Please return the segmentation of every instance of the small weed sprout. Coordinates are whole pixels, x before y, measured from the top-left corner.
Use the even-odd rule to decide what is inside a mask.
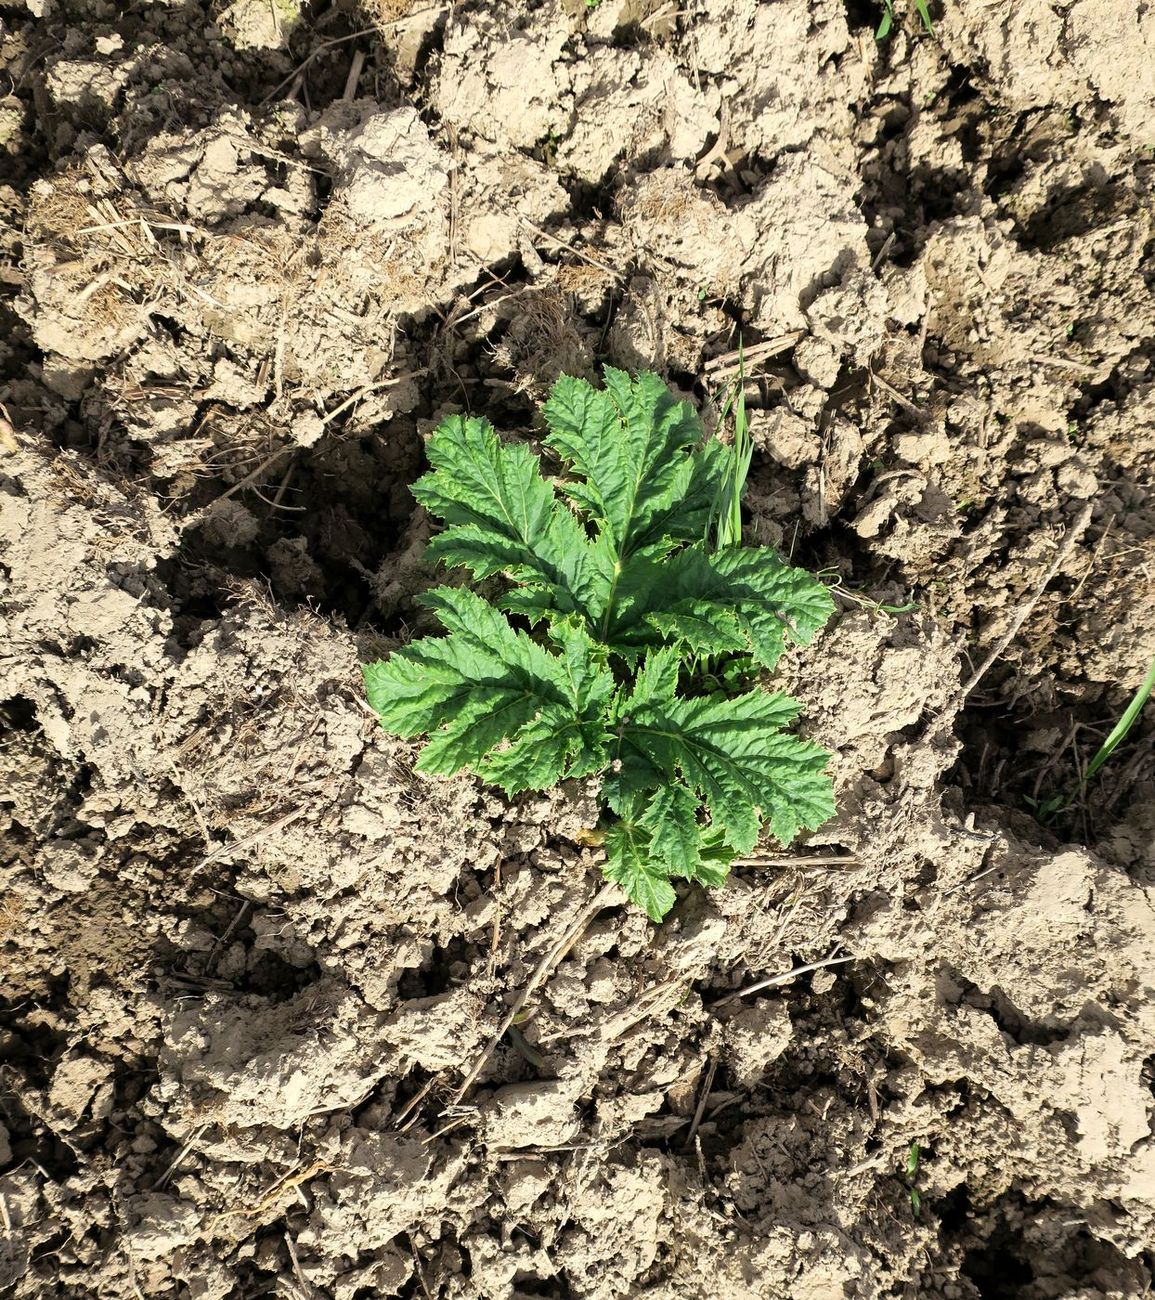
[[[920,1215],[922,1200],[917,1184],[922,1152],[919,1142],[913,1141],[909,1148],[905,1168],[905,1177],[913,1214],[917,1219]]]
[[[1090,782],[1125,739],[1139,718],[1155,688],[1155,659],[1153,659],[1145,678],[1111,731],[1094,755],[1079,779],[1065,790],[1042,799],[1028,796],[1026,800],[1040,824],[1049,824],[1079,800]]]
[[[712,513],[707,539],[712,534],[718,550],[741,545],[742,537],[741,501],[744,494],[753,452],[745,402],[745,367],[744,348],[740,340],[738,351],[738,375],[728,390],[720,415],[720,422],[724,423],[731,410],[734,418],[734,442],[727,473],[720,479],[718,493]]]
[[[604,390],[567,375],[557,381],[544,408],[547,449],[561,462],[562,474],[552,481],[529,446],[501,442],[487,420],[454,415],[442,422],[427,444],[432,470],[412,486],[414,495],[445,526],[427,547],[428,558],[469,570],[475,582],[502,588],[492,601],[464,586],[438,586],[424,595],[448,634],[425,637],[364,668],[368,699],[387,731],[405,737],[428,737],[416,769],[445,776],[466,769],[509,794],[550,788],[565,779],[601,776],[605,873],[656,921],[675,903],[674,878],[720,886],[734,858],[751,851],[765,826],[783,845],[834,815],[827,752],[791,732],[800,704],[751,682],[774,668],[788,641],[806,645],[835,608],[825,586],[766,547],[741,546],[740,499],[750,455],[748,439],[737,447],[706,438],[693,408],[676,400],[657,376],[606,369]]]
[[[893,0],[883,0],[884,12],[875,36],[876,41],[884,41],[891,32],[894,19]],[[935,33],[929,10],[928,0],[913,0],[914,7],[920,18],[927,34],[934,38]]]

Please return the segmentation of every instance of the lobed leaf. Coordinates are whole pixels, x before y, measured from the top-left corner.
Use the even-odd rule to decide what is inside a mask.
[[[606,831],[605,846],[606,857],[605,876],[621,886],[629,899],[644,909],[653,921],[661,921],[677,899],[668,874],[650,851],[651,836],[631,822],[620,821]]]
[[[704,499],[720,466],[717,454],[692,459],[685,451],[701,442],[704,430],[689,404],[677,400],[657,376],[646,372],[632,380],[624,372],[606,367],[604,389],[598,390],[583,380],[563,375],[556,383],[543,410],[549,432],[545,443],[569,463],[576,477],[562,486],[609,538],[620,560],[669,536],[677,538],[676,525],[687,526],[684,509],[688,495]]]
[[[516,582],[531,584],[549,610],[562,614],[577,611],[596,595],[597,575],[587,571],[587,539],[581,526],[541,476],[538,458],[526,446],[501,444],[487,419],[448,416],[429,441],[427,451],[433,469],[412,486],[414,497],[446,525],[429,543],[425,555],[448,565],[467,567],[478,580],[506,571]]]
[[[599,770],[607,760],[610,737],[602,715],[614,687],[612,674],[591,657],[576,672],[572,656],[557,656],[511,626],[504,615],[467,589],[442,587],[427,593],[424,601],[437,612],[450,635],[424,638],[363,669],[369,702],[387,729],[401,736],[429,735],[416,769],[446,776],[467,767],[508,792],[547,788],[568,776]]]
[[[731,698],[718,695],[693,698],[654,695],[632,696],[621,704],[614,770],[607,776],[604,791],[610,806],[622,809],[639,790],[681,782],[699,797],[730,847],[740,854],[753,848],[764,817],[782,843],[789,843],[802,827],[815,827],[834,813],[830,782],[823,772],[829,757],[821,748],[782,730],[795,719],[799,706],[786,696],[756,690]]]
[[[646,647],[666,641],[685,647],[692,655],[747,651],[767,670],[774,669],[788,639],[806,645],[829,618],[835,606],[826,587],[803,570],[788,565],[770,548],[731,548],[710,554],[700,545],[692,545],[658,562],[640,557],[629,562],[617,584],[617,603],[606,625],[606,640],[617,653],[633,659]]]

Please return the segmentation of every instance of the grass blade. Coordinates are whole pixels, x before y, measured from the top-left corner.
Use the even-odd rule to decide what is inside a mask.
[[[889,34],[892,27],[894,15],[891,0],[884,0],[884,12],[878,28],[875,34],[876,41],[883,41]]]
[[[730,472],[722,486],[713,513],[715,549],[721,550],[741,545],[742,535],[741,504],[752,459],[753,451],[745,403],[745,375],[743,343],[740,336],[738,350],[738,375],[726,398],[721,414],[722,422],[732,410],[734,418],[734,441]]]
[[[1117,747],[1125,738],[1140,715],[1155,686],[1155,659],[1153,659],[1146,677],[1117,723],[1092,759],[1087,768],[1081,784],[1085,786],[1111,756]]]

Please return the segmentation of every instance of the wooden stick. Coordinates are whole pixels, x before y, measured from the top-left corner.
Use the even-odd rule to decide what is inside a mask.
[[[740,359],[738,350],[719,355],[706,362],[703,371],[712,378],[722,378],[729,374],[738,372],[742,359],[747,367],[787,350],[805,337],[806,331],[796,330],[744,348]]]
[[[705,1079],[685,1144],[686,1148],[691,1146],[702,1120],[717,1068],[717,1059],[711,1055]]]

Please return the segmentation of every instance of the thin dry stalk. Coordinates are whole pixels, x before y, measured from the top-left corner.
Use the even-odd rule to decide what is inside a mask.
[[[192,1151],[206,1130],[208,1126],[203,1124],[189,1137],[180,1150],[156,1182],[154,1190],[162,1191],[185,1159]]]
[[[495,909],[491,935],[490,951],[487,963],[487,977],[492,980],[496,974],[497,957],[500,940],[502,914],[500,899],[501,877],[501,864],[499,860],[495,867],[493,892],[495,901]]]
[[[625,277],[607,264],[584,251],[581,247],[568,242],[546,231],[524,217],[520,217],[522,224],[529,230],[591,265],[611,276],[620,283],[625,283]]]
[[[332,1171],[333,1166],[323,1159],[314,1162],[301,1172],[283,1177],[253,1206],[224,1211],[216,1215],[210,1222],[209,1231],[212,1232],[223,1220],[234,1217],[251,1218],[260,1218],[265,1212],[274,1207],[285,1192],[296,1189],[320,1174]]]
[[[327,425],[368,394],[388,388],[407,380],[421,377],[428,372],[425,368],[416,370],[393,376],[387,379],[363,386],[322,418],[322,424]]]
[[[262,477],[270,468],[287,454],[297,449],[296,443],[283,446],[275,451],[268,457],[254,470],[222,493],[216,498],[217,502],[228,499]],[[200,521],[201,513],[187,517],[183,527],[188,528]]]
[[[1023,603],[1007,630],[972,675],[939,713],[939,718],[953,715],[1004,652],[1028,618],[1044,592],[1086,529],[1092,517],[1093,503],[1086,502],[1073,524],[1069,527],[1052,560],[1031,594]]]
[[[434,1300],[425,1278],[422,1260],[410,1236],[409,1245],[413,1260],[417,1280],[423,1293],[428,1300]]]
[[[685,1144],[688,1147],[692,1145],[703,1118],[717,1068],[717,1059],[711,1056],[703,1085]]]
[[[779,975],[758,981],[714,1003],[710,1009],[715,1010],[752,993],[782,985],[801,975],[829,967],[850,962],[857,959],[852,955],[827,958],[813,963],[801,965]]]
[[[882,389],[904,411],[916,419],[920,420],[924,417],[925,413],[896,389],[887,381],[872,371],[870,375],[870,382]]]
[[[249,847],[304,816],[306,809],[298,808],[286,814],[275,822],[235,842],[221,846],[205,857],[193,870],[202,870],[213,863]]]
[[[814,855],[810,856],[780,857],[765,858],[761,857],[739,858],[733,860],[732,866],[755,868],[786,868],[812,866],[825,866],[832,865],[854,867],[859,866],[859,859],[850,855]]]
[[[1101,555],[1117,516],[1113,514],[1108,521],[1091,557],[1086,570],[1068,598],[1068,602],[1073,604],[1081,592],[1091,574],[1096,568]]]
[[[440,1079],[440,1075],[433,1075],[425,1084],[406,1104],[394,1119],[393,1127],[399,1131],[404,1131],[410,1127],[416,1122],[416,1111],[420,1104],[429,1094]]]
[[[609,883],[601,889],[575,922],[543,957],[527,982],[512,1004],[495,1033],[470,1070],[454,1095],[450,1105],[458,1105],[479,1077],[499,1043],[529,998],[581,937],[597,913],[620,896],[619,886]]]
[[[299,78],[324,51],[335,46],[363,37],[376,35],[377,31],[376,27],[367,27],[342,36],[329,39],[319,44],[296,69],[283,79],[263,100],[261,104],[268,104],[277,98],[281,92]]]
[[[359,49],[354,52],[342,96],[343,100],[350,102],[355,98],[358,84],[363,70],[366,56],[363,50]]]
[[[711,381],[724,380],[738,374],[741,367],[745,366],[747,377],[751,375],[751,367],[759,362],[780,354],[794,346],[805,336],[805,331],[796,330],[765,341],[726,353],[710,359],[704,366],[704,372]]]

